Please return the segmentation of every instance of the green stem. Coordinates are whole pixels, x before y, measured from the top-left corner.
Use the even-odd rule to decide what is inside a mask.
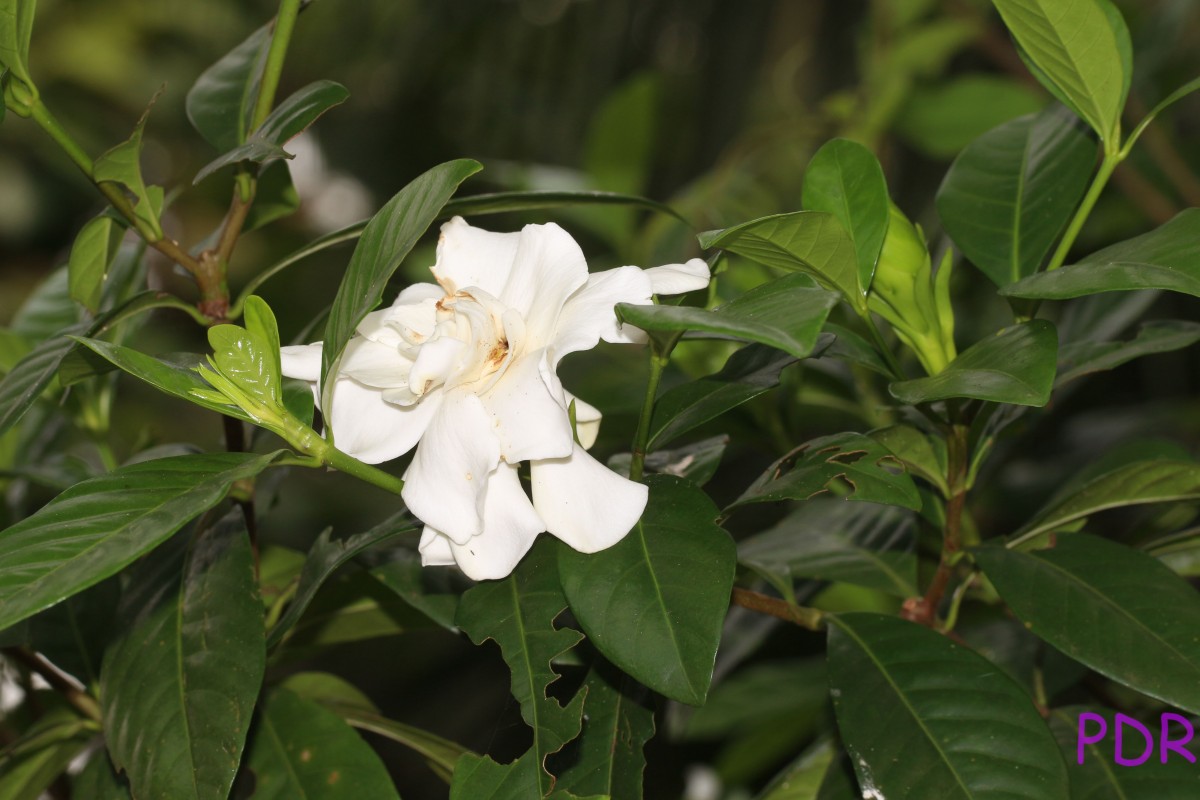
[[[669,350],[665,355],[652,351],[647,386],[632,449],[630,468],[630,480],[640,481],[644,473],[644,464],[647,451],[654,406],[662,374],[669,360]]]
[[[403,480],[370,465],[364,463],[333,447],[327,447],[321,454],[322,461],[331,467],[397,495],[401,494],[404,484]]]
[[[72,138],[41,101],[37,99],[31,107],[31,117],[59,146],[85,175],[91,180],[93,176],[94,162]]]
[[[1088,191],[1067,228],[1045,271],[1053,271],[1063,265],[1082,227],[1086,221],[1113,172],[1124,157],[1120,152],[1106,153],[1099,169]]]
[[[267,57],[251,124],[251,129],[257,129],[271,112],[296,19],[300,9],[301,0],[281,0]]]

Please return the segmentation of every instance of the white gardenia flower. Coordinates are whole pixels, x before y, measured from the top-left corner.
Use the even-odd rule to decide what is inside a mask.
[[[619,303],[650,304],[652,294],[682,293],[708,285],[709,267],[702,259],[645,270],[629,266],[591,274],[579,245],[558,225],[529,225],[517,233],[496,233],[474,228],[457,216],[443,226],[432,273],[438,283],[419,283],[404,289],[391,307],[368,314],[346,348],[324,418],[333,430],[337,447],[368,464],[397,458],[416,446],[401,495],[413,514],[426,524],[419,547],[424,565],[456,565],[475,580],[506,577],[544,530],[581,552],[593,553],[615,544],[630,531],[645,510],[647,487],[615,474],[585,451],[596,440],[601,412],[564,390],[555,370],[568,353],[591,349],[602,339],[609,342],[645,342],[644,332],[618,323],[613,307]],[[315,384],[320,374],[321,344],[282,348],[283,374]],[[532,501],[522,486],[516,469],[521,461],[531,462]],[[573,435],[568,409],[574,401],[579,445]]]

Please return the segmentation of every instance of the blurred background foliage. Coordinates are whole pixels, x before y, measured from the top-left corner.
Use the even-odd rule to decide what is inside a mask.
[[[880,155],[894,200],[924,228],[936,252],[947,246],[933,210],[933,195],[956,152],[985,130],[1050,102],[1025,69],[988,2],[965,0],[319,0],[301,16],[280,94],[325,77],[348,86],[352,97],[293,145],[292,173],[303,203],[298,213],[244,238],[231,269],[233,289],[311,238],[364,218],[408,180],[434,163],[467,155],[487,167],[465,190],[589,188],[641,194],[673,205],[690,223],[631,209],[585,209],[478,221],[495,230],[555,218],[580,240],[594,269],[625,263],[651,266],[697,255],[695,232],[799,208],[803,168],[816,148],[835,135],[862,140]],[[151,97],[163,86],[147,127],[144,167],[148,181],[185,188],[166,219],[168,231],[187,245],[197,243],[219,224],[229,198],[228,172],[191,188],[194,173],[215,154],[191,131],[183,97],[199,73],[275,13],[270,0],[40,0],[32,65],[47,104],[93,154],[125,138]],[[280,669],[329,668],[363,688],[387,714],[505,759],[524,751],[528,735],[508,694],[507,669],[491,644],[478,651],[464,638],[426,627],[361,566],[327,585]],[[704,710],[666,707],[648,752],[647,797],[747,797],[822,727],[827,708],[818,638],[734,609],[720,653],[713,696]],[[1200,437],[1200,352],[1193,348],[1136,361],[1059,395],[1048,412],[1027,417],[1004,446],[1017,454],[981,478],[974,523],[984,536],[1007,532],[1041,502],[1058,477],[1133,435],[1159,436],[1195,449]],[[34,126],[11,116],[0,127],[0,325],[7,325],[37,284],[65,261],[74,232],[102,206],[82,177]],[[719,501],[735,494],[774,457],[816,434],[874,428],[890,419],[879,384],[830,360],[812,359],[786,372],[784,387],[711,424],[696,437],[731,433],[736,444],[707,488]],[[1200,202],[1200,103],[1192,98],[1173,107],[1120,169],[1076,246],[1082,253],[1145,230]],[[263,561],[283,564],[331,524],[339,536],[361,531],[390,512],[385,495],[339,476],[295,474],[260,495],[260,508],[271,508],[262,536],[278,546]],[[1199,71],[1200,6],[1192,0],[1119,1],[1133,33],[1137,67],[1130,106],[1140,112]],[[626,448],[644,381],[644,357],[634,348],[605,347],[563,370],[568,386],[606,412],[602,457]],[[216,418],[122,378],[111,424],[123,437],[122,459],[146,447],[189,440],[220,448],[222,428]],[[260,291],[279,315],[284,338],[299,337],[330,301],[350,251],[345,246],[313,257]],[[954,286],[960,341],[968,343],[1005,322],[1008,311],[981,274],[963,268]],[[205,351],[202,331],[172,312],[159,312],[135,343],[149,352]],[[376,738],[406,797],[439,796],[445,789],[411,753]],[[48,415],[34,433],[46,443],[74,442],[65,470],[81,474],[101,467],[85,433],[68,429]],[[711,344],[682,346],[669,381],[716,371],[729,351]],[[885,596],[837,585],[812,587],[814,606],[888,607]],[[58,489],[53,479],[4,481],[9,511],[34,508]],[[714,291],[728,298],[766,279],[762,268],[730,258]],[[1107,520],[1114,530],[1176,530],[1188,520],[1154,518],[1163,511],[1135,509]],[[1119,333],[1135,315],[1127,297],[1089,303]],[[1189,318],[1188,298],[1146,296],[1151,318]],[[152,259],[151,282],[188,296],[190,284]],[[433,260],[432,241],[413,253],[401,275],[419,280]],[[304,659],[305,640],[345,642],[315,663]],[[741,533],[760,531],[775,519],[747,513]],[[1194,517],[1197,509],[1175,506],[1169,514]]]

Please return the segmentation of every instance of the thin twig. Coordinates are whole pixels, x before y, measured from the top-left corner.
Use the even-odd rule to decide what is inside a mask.
[[[823,614],[819,610],[792,605],[781,599],[736,586],[732,592],[732,603],[755,612],[770,615],[814,631],[820,631],[824,629]]]
[[[96,722],[101,722],[101,712],[98,702],[75,680],[61,671],[40,654],[25,647],[15,646],[2,648],[3,655],[26,666],[29,670],[43,678],[51,688],[59,693],[84,716]]]

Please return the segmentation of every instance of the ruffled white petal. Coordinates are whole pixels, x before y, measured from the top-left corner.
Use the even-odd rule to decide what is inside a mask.
[[[568,405],[574,401],[576,422],[575,431],[579,442],[584,449],[590,449],[594,444],[598,436],[602,414],[598,409],[566,391],[565,395]]]
[[[617,320],[614,309],[618,303],[649,304],[651,300],[651,285],[644,271],[636,267],[622,267],[590,275],[585,286],[575,293],[563,307],[553,345],[553,360],[554,366],[566,354],[591,349],[602,339],[611,342],[638,343],[645,341],[645,334],[632,326],[622,326]]]
[[[492,419],[477,396],[464,389],[447,392],[436,392],[411,408],[419,408],[438,396],[442,398],[441,406],[431,421],[404,476],[405,484],[401,494],[404,501],[413,514],[457,543],[462,544],[483,531],[484,490],[489,475],[499,463],[500,450]]]
[[[483,532],[463,544],[457,544],[447,538],[455,561],[465,574],[474,580],[498,579],[508,576],[533,544],[538,534],[545,530],[545,525],[531,503],[520,483],[516,467],[502,462],[488,478],[483,513]]]
[[[320,378],[323,345],[319,342],[313,344],[281,347],[281,363],[282,373],[285,377],[307,381],[315,384]]]
[[[679,294],[704,288],[709,284],[711,276],[708,265],[703,259],[693,258],[683,264],[671,264],[644,270],[651,282],[653,293],[659,295]]]
[[[507,462],[512,463],[533,459],[566,457],[571,453],[573,439],[569,417],[563,405],[561,396],[555,397],[542,377],[540,366],[545,357],[545,350],[539,350],[521,357],[512,362],[503,376],[481,399],[494,420],[496,434],[500,442],[501,452]]]
[[[351,378],[368,387],[380,389],[388,389],[408,385],[412,363],[399,353],[396,346],[383,344],[364,337],[356,337],[348,343],[343,355],[339,370],[339,378]]]
[[[528,225],[522,230],[511,273],[502,293],[498,297],[506,306],[520,312],[525,322],[528,349],[537,349],[551,342],[561,313],[569,297],[589,280],[586,261],[580,247],[571,236],[559,226],[552,223],[543,225]]]
[[[455,562],[454,554],[451,548],[450,540],[443,534],[431,527],[425,526],[417,549],[421,555],[421,562],[423,566],[453,566]]]
[[[411,450],[426,430],[440,403],[441,397],[432,396],[415,405],[402,407],[386,402],[379,390],[366,387],[349,378],[339,378],[335,383],[330,409],[325,410],[326,423],[332,428],[336,448],[362,461],[373,464],[395,459]]]
[[[545,523],[548,531],[579,552],[592,553],[602,550],[621,540],[636,524],[645,508],[648,495],[648,487],[617,475],[595,459],[577,444],[568,458],[531,462],[531,472],[534,507]]]
[[[482,289],[494,296],[499,297],[510,276],[521,235],[520,233],[495,233],[471,226],[461,217],[454,217],[443,225],[437,249],[437,261],[433,269],[434,274],[451,293],[474,286]]]

